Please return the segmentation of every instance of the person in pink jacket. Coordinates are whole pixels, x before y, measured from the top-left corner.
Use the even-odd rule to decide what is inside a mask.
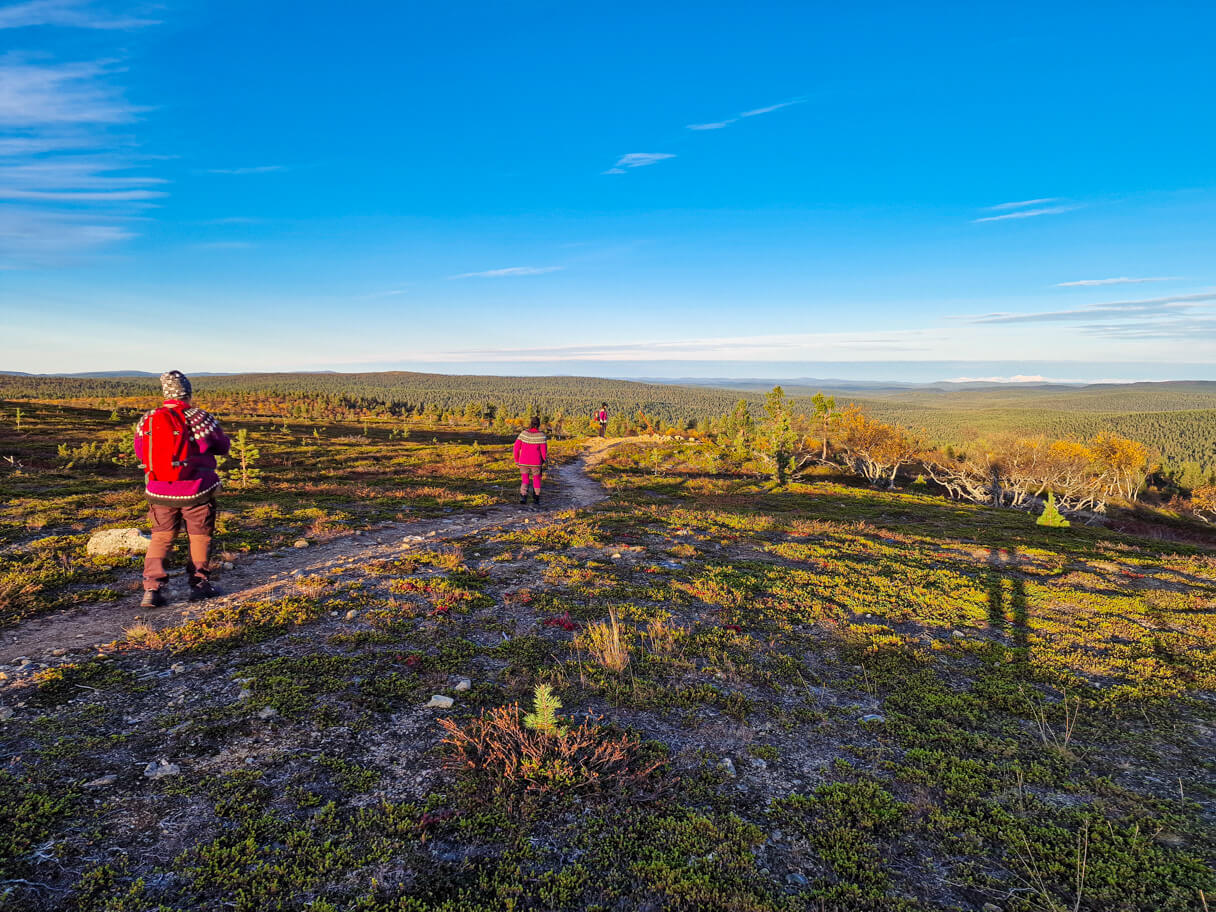
[[[534,415],[529,422],[528,429],[520,433],[514,444],[514,460],[521,472],[520,505],[526,504],[530,482],[533,490],[533,503],[540,505],[541,479],[544,466],[547,461],[547,437],[540,429],[540,418]]]

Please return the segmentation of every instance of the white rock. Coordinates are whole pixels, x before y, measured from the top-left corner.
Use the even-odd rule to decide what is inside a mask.
[[[95,556],[106,556],[147,552],[151,536],[145,536],[138,528],[124,528],[104,530],[94,533],[86,544],[86,553]]]
[[[302,549],[307,548],[311,545],[306,539],[301,538],[294,542],[294,547]]]
[[[719,762],[718,767],[730,777],[734,777],[737,775],[735,767],[731,758],[726,757]]]
[[[144,770],[143,775],[148,778],[156,780],[168,777],[179,775],[181,772],[180,766],[174,764],[162,759],[162,760],[149,762]]]
[[[460,678],[454,686],[454,690],[458,692],[463,692],[471,690],[471,680],[467,678]]]
[[[885,717],[879,714],[868,714],[859,718],[858,721],[863,724],[874,723],[885,723]]]
[[[226,561],[221,564],[223,570],[230,571],[234,569],[235,565],[232,561]]]
[[[118,777],[114,774],[107,774],[84,784],[84,788],[103,788],[116,784]]]
[[[257,718],[264,720],[272,718],[278,715],[278,710],[271,706],[266,706],[257,712]]]
[[[243,701],[248,699],[252,697],[252,691],[246,688],[240,691],[237,696],[237,701]]]
[[[186,666],[182,663],[174,663],[170,668],[171,671],[176,674],[183,674],[186,670]]]
[[[455,699],[449,696],[436,694],[432,696],[426,707],[431,708],[435,708],[448,709],[452,707]]]
[[[349,609],[345,615],[345,619],[349,621],[354,620],[359,616],[359,611],[356,609]]]
[[[0,707],[0,721],[4,721],[10,719],[14,714],[14,710],[9,707]]]

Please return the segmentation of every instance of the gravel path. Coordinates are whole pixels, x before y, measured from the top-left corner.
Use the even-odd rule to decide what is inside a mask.
[[[409,550],[481,532],[553,522],[556,512],[586,507],[608,498],[602,486],[586,474],[585,466],[621,441],[595,439],[588,455],[557,467],[546,479],[543,505],[523,507],[515,503],[453,513],[447,516],[413,522],[390,523],[362,532],[350,533],[300,549],[291,548],[243,557],[233,569],[216,576],[216,584],[226,595],[202,603],[180,600],[147,612],[138,607],[138,592],[121,601],[79,606],[66,611],[38,617],[0,634],[0,664],[10,664],[22,656],[34,660],[67,652],[91,652],[122,637],[126,629],[141,623],[153,628],[179,624],[217,605],[255,598],[269,598],[284,594],[294,586],[296,577],[343,568],[350,569],[367,562],[400,556]],[[168,583],[170,590],[185,593],[179,567]],[[133,584],[139,577],[133,571],[128,581]]]

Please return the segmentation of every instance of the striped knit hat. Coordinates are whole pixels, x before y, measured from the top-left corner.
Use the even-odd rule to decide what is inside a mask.
[[[178,370],[171,370],[162,374],[160,378],[164,399],[186,400],[192,396],[192,387],[188,378]]]

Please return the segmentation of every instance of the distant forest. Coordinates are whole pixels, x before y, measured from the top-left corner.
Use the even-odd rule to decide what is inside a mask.
[[[221,414],[327,420],[438,417],[454,415],[517,418],[535,410],[547,416],[586,417],[605,401],[613,415],[626,416],[635,427],[640,413],[656,427],[687,428],[728,413],[741,398],[758,417],[764,396],[758,391],[575,377],[505,377],[389,372],[356,374],[255,374],[197,377],[196,388],[198,403]],[[1143,442],[1155,450],[1168,467],[1196,462],[1206,472],[1216,469],[1216,383],[1197,382],[1092,386],[1073,390],[1057,386],[946,390],[937,389],[834,391],[838,405],[854,401],[875,417],[923,433],[935,444],[964,444],[1004,433],[1089,438],[1105,430]],[[47,400],[109,408],[144,408],[158,396],[159,384],[155,377],[103,378],[67,378],[0,375],[0,400]],[[809,413],[811,388],[794,386],[787,389],[797,409]]]

